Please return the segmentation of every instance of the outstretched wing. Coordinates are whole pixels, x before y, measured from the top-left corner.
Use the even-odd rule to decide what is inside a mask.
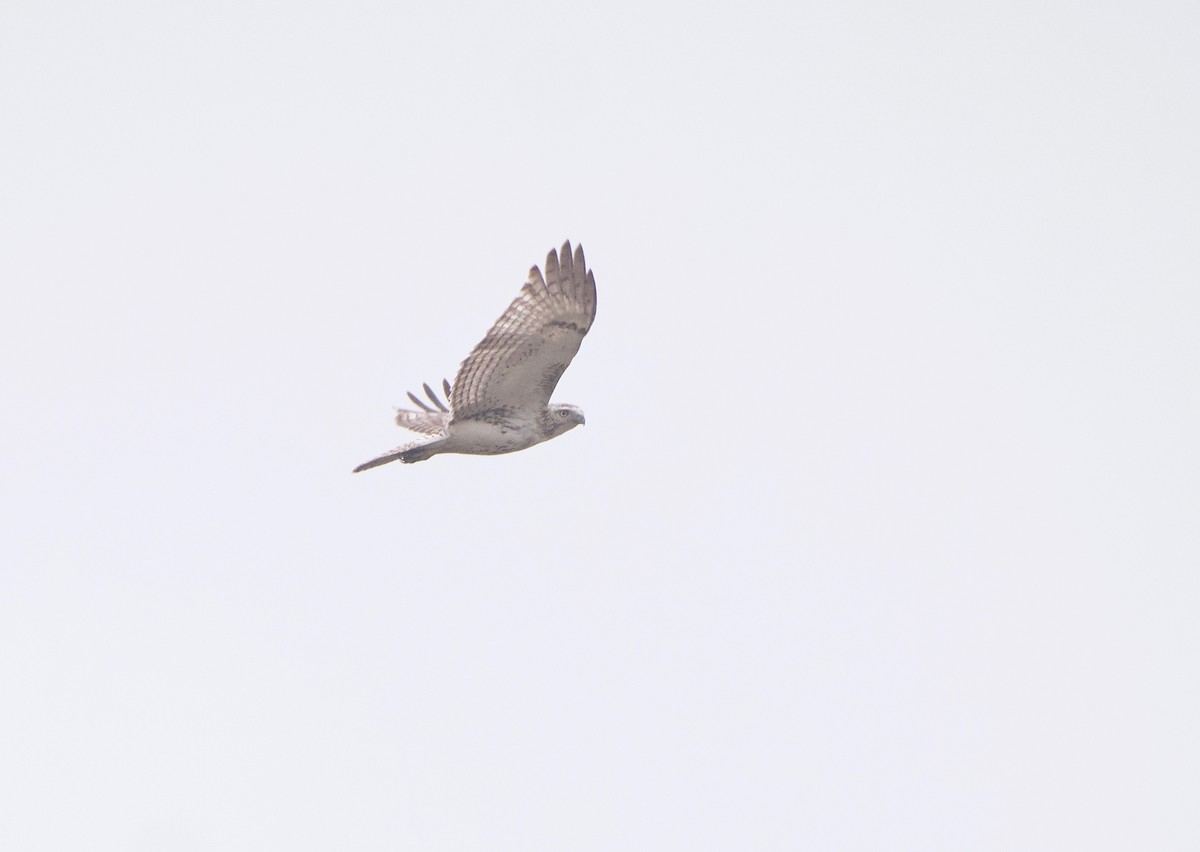
[[[432,408],[412,392],[408,392],[408,397],[420,410],[397,409],[396,418],[397,425],[415,432],[430,435],[438,435],[442,433],[451,416],[447,407],[438,397],[431,387],[426,383],[422,386],[430,400],[437,408]],[[448,399],[451,395],[451,386],[444,378],[442,386]]]
[[[502,409],[507,414],[524,411],[532,414],[543,411],[557,383],[578,350],[596,315],[596,292],[593,274],[587,270],[582,245],[573,252],[568,240],[557,254],[553,250],[547,255],[545,278],[536,265],[530,270],[529,277],[518,296],[461,365],[451,395],[452,416],[455,421],[485,417]]]

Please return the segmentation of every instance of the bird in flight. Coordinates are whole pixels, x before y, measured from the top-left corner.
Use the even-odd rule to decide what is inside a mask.
[[[519,295],[462,363],[452,386],[444,379],[442,385],[449,409],[427,383],[422,386],[432,406],[410,391],[407,396],[420,410],[397,409],[396,424],[428,437],[407,443],[354,468],[355,473],[392,462],[415,463],[441,453],[492,455],[516,452],[560,435],[585,422],[583,411],[576,406],[548,401],[591,326],[597,309],[594,275],[586,267],[582,245],[573,249],[567,240],[557,253],[552,249],[546,257],[545,277],[535,264]]]

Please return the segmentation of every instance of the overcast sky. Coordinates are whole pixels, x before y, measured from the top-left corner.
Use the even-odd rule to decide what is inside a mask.
[[[1192,2],[642,4],[319,2],[93,3],[4,0],[0,8],[0,511],[0,846],[13,850],[921,850],[1200,849],[1200,486],[1200,6]],[[351,468],[406,439],[390,420],[405,391],[449,377],[552,246],[582,241],[598,284],[598,319],[555,397],[584,407],[588,425],[530,451],[494,458],[447,456],[350,475]]]

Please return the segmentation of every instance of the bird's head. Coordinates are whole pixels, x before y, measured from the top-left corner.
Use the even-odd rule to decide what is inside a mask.
[[[569,404],[553,404],[548,407],[547,414],[547,432],[550,438],[559,435],[577,426],[585,423],[585,418],[582,409],[577,406]]]

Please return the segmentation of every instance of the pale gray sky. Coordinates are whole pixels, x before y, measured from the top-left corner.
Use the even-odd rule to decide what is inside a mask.
[[[1200,404],[1200,8],[1194,3],[782,3],[700,8],[694,4],[84,3],[6,0],[0,10],[0,348],[0,510],[0,847],[15,850],[1019,850],[1200,849],[1200,627]],[[599,286],[598,320],[556,395],[587,410],[587,426],[523,453],[498,458],[444,457],[351,475],[350,468],[404,439],[389,419],[405,390],[449,376],[552,246],[583,242]]]

